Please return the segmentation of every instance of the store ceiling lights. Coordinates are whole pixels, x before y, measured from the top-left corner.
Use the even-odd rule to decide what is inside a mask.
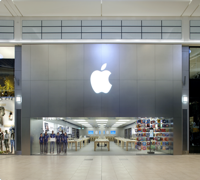
[[[105,121],[104,122],[109,120],[95,120],[100,122],[103,121],[101,122]]]
[[[126,122],[131,120],[119,120],[119,122]]]
[[[125,122],[115,122],[118,124],[123,124],[127,122]]]
[[[86,120],[74,120],[74,121],[78,121],[76,122],[80,121],[81,122]]]

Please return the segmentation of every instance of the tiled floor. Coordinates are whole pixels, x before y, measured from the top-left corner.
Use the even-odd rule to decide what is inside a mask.
[[[148,179],[157,180],[200,180],[200,155],[181,155],[177,156],[165,155],[156,155],[120,156],[14,156],[0,155],[0,179],[3,180],[54,180],[58,179],[69,180],[150,180]]]

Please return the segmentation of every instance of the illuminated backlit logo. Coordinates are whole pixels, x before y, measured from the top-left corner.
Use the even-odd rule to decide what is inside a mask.
[[[95,93],[99,93],[103,92],[104,93],[108,93],[110,90],[112,86],[109,81],[109,77],[111,74],[111,72],[107,70],[103,70],[106,68],[107,64],[106,63],[102,65],[101,70],[102,71],[99,71],[97,70],[92,73],[90,78],[91,84],[92,87]]]

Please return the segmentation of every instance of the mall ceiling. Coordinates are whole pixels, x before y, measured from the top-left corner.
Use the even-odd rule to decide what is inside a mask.
[[[190,16],[194,17],[196,16],[200,16],[200,0],[0,0],[0,16],[20,16],[22,17],[31,16],[35,17],[40,16],[92,16],[96,17],[107,16],[159,16]]]

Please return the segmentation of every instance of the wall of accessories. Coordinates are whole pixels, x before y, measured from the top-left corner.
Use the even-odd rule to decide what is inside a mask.
[[[152,119],[141,119],[137,120],[137,123],[135,131],[136,132],[137,140],[135,143],[135,149],[139,150],[140,151],[150,151],[150,147],[151,149],[151,151],[158,152],[163,152],[167,154],[173,154],[173,120],[172,118],[164,119],[166,118],[161,119],[156,118]],[[150,142],[150,128],[153,128],[154,134],[153,132],[154,136],[153,139],[151,141],[151,145]]]

